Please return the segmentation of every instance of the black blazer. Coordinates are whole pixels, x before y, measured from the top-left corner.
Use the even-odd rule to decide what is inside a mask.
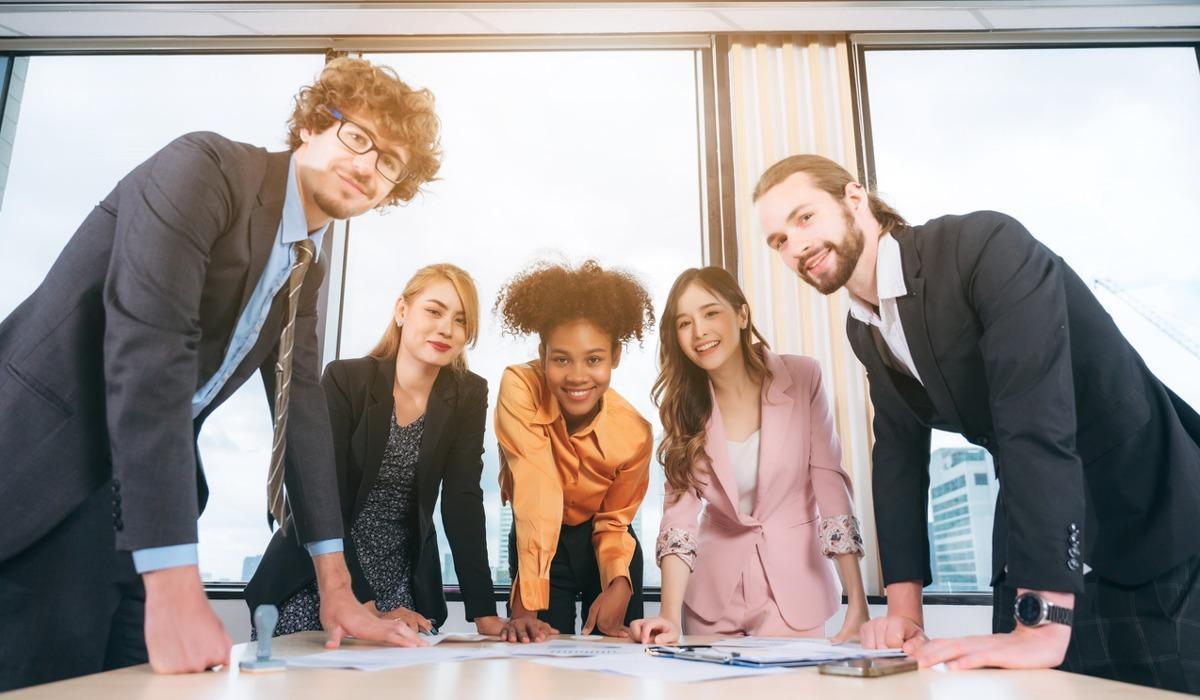
[[[1102,577],[1129,586],[1149,581],[1200,550],[1200,416],[1166,387],[1149,370],[1084,283],[1064,261],[1034,239],[1018,221],[993,211],[947,217],[896,232],[908,295],[897,300],[900,318],[922,385],[884,365],[872,327],[850,317],[846,327],[852,347],[867,369],[874,410],[873,490],[884,581],[930,580],[926,519],[930,427],[960,433],[992,454],[1000,485],[993,535],[993,584],[1082,593],[1082,564],[1086,562]],[[1072,547],[1072,526],[1078,528],[1079,546]]]
[[[472,372],[458,373],[445,367],[435,380],[428,402],[417,468],[417,550],[414,555],[413,589],[416,611],[442,625],[448,617],[441,576],[442,563],[432,519],[440,488],[442,518],[463,595],[467,620],[497,614],[486,544],[485,520],[480,482],[487,403],[487,381]],[[366,357],[329,363],[322,381],[330,410],[338,486],[345,532],[349,533],[375,482],[390,432],[393,407],[394,361]],[[244,593],[251,612],[261,603],[281,604],[316,578],[311,559],[289,528],[286,538],[277,531]],[[362,602],[376,599],[358,563],[352,536],[343,543],[356,597]]]
[[[36,542],[111,478],[117,549],[129,550],[197,542],[197,520],[208,494],[194,439],[206,417],[260,367],[269,397],[273,396],[275,355],[286,307],[286,289],[276,296],[256,343],[211,404],[193,421],[191,397],[217,370],[238,319],[264,269],[281,218],[290,153],[270,153],[208,132],[181,136],[124,177],[81,224],[37,290],[0,324],[0,562]],[[342,530],[329,463],[328,414],[320,387],[316,324],[318,290],[326,273],[323,259],[306,274],[297,319],[287,439],[286,483],[298,527],[308,541],[340,537]]]

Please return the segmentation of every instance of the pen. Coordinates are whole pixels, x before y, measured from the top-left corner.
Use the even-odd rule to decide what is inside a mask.
[[[435,635],[435,636],[439,634],[439,631],[437,626],[431,623],[430,629],[429,631],[431,635]]]

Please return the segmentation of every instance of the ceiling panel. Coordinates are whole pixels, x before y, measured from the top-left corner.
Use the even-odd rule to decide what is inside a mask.
[[[735,24],[737,30],[753,32],[782,31],[802,32],[821,31],[901,31],[910,30],[933,31],[978,30],[984,27],[967,9],[934,9],[924,6],[908,9],[892,9],[861,7],[785,9],[755,8],[721,9],[721,14]]]
[[[484,10],[474,10],[472,14],[502,32],[512,34],[575,33],[639,33],[728,32],[736,29],[716,14],[702,9],[689,8],[671,9],[630,8],[626,7],[598,8],[581,7],[576,8]]]
[[[995,8],[980,11],[997,29],[1032,29],[1154,27],[1200,26],[1200,4],[1185,5],[1151,5],[1124,7],[1100,6]]]
[[[129,11],[54,11],[14,12],[0,10],[0,24],[30,36],[58,37],[71,36],[198,36],[251,34],[244,29],[214,14],[173,10],[159,12]]]
[[[258,33],[276,35],[379,35],[446,35],[490,33],[490,28],[466,14],[455,10],[349,9],[291,9],[284,11],[270,11],[248,12],[226,11],[221,13],[224,17],[251,28]]]

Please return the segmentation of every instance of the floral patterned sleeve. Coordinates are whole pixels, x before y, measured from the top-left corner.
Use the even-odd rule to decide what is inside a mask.
[[[656,545],[656,560],[660,568],[663,557],[673,554],[678,556],[686,563],[690,570],[694,570],[694,563],[697,552],[697,540],[694,534],[686,530],[678,528],[663,529],[659,534]]]
[[[822,554],[826,557],[830,558],[843,554],[855,554],[861,559],[865,553],[858,520],[854,515],[839,515],[820,519],[819,534]],[[660,535],[660,549],[662,539]]]

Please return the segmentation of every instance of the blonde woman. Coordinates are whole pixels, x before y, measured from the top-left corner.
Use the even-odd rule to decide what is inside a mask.
[[[381,617],[398,619],[423,632],[444,623],[447,616],[433,513],[440,490],[444,525],[461,585],[467,621],[474,621],[479,634],[504,634],[507,621],[497,615],[486,548],[485,521],[480,484],[488,383],[468,370],[464,349],[476,341],[479,315],[477,291],[469,274],[450,264],[435,264],[420,269],[403,289],[382,339],[366,357],[333,361],[322,378],[330,413],[339,490],[346,533],[345,552],[355,596]],[[310,558],[296,539],[296,528],[288,527],[286,537],[277,532],[245,592],[251,611],[260,603],[274,603],[281,609],[276,635],[321,628],[318,591]]]

